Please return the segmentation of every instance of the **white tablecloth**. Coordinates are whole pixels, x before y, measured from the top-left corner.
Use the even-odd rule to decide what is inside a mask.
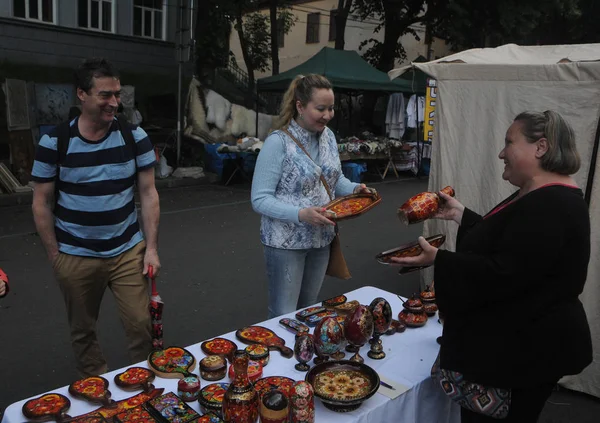
[[[460,411],[458,406],[449,400],[441,390],[432,383],[430,376],[430,369],[439,349],[436,339],[441,333],[441,327],[436,317],[429,319],[425,327],[413,329],[409,328],[403,333],[382,337],[383,346],[387,356],[382,360],[372,360],[367,355],[369,344],[361,348],[361,354],[365,359],[365,363],[373,368],[382,376],[412,389],[392,400],[382,394],[378,393],[362,404],[360,408],[350,413],[337,413],[325,408],[319,400],[315,397],[316,422],[373,423],[385,422],[420,423],[426,422],[437,423],[460,422]],[[286,376],[296,380],[303,380],[306,373],[294,369],[295,359],[284,359],[278,351],[271,351],[270,363],[264,368],[263,376]],[[402,309],[401,300],[394,294],[374,287],[366,286],[345,294],[349,300],[357,300],[362,304],[368,305],[376,297],[384,297],[390,302],[395,317]],[[273,330],[286,341],[286,345],[293,349],[294,341],[294,334],[286,330],[278,323],[281,317],[294,318],[294,312],[259,324]],[[22,423],[25,419],[20,410],[29,398],[10,405],[6,410],[2,423]],[[109,381],[113,399],[118,400],[130,397],[135,393],[124,391],[114,384],[114,376],[125,370],[129,366],[102,375]],[[95,410],[99,405],[92,405],[82,400],[71,398],[71,406],[67,413],[73,417]],[[165,388],[165,392],[177,392],[177,379],[165,379],[157,377],[153,383],[158,388]],[[200,342],[185,348],[193,354],[198,362],[206,355],[200,350]],[[245,347],[243,343],[235,338],[235,331],[221,336],[235,342],[241,348]],[[67,386],[52,390],[70,398]],[[191,402],[192,408],[199,411],[198,402]],[[202,387],[213,382],[201,380]],[[143,362],[135,365],[147,367],[147,363]],[[227,376],[222,382],[230,382]],[[197,366],[193,373],[199,374]],[[350,354],[346,352],[346,359],[350,358]]]

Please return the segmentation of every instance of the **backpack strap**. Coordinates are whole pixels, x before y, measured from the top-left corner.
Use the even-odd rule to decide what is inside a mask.
[[[125,116],[124,117],[122,114],[117,116],[118,125],[121,133],[124,139],[126,145],[133,151],[134,160],[137,156],[137,148],[135,140],[133,136],[133,129],[135,129],[135,125],[129,123]]]

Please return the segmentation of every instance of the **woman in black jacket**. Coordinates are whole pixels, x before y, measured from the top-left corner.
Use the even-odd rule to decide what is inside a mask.
[[[542,113],[528,112],[519,114],[507,131],[505,146],[498,156],[505,164],[503,179],[518,187],[517,191],[483,217],[466,208],[458,200],[441,193],[445,203],[435,217],[459,223],[456,252],[438,250],[419,237],[423,253],[417,257],[394,260],[404,266],[435,265],[434,279],[439,310],[445,317],[439,358],[432,370],[433,378],[449,396],[462,406],[461,422],[492,422],[500,418],[507,422],[535,422],[552,390],[562,376],[580,373],[592,360],[591,336],[585,312],[578,298],[585,284],[590,253],[590,226],[588,208],[582,193],[571,176],[581,167],[572,128],[557,112],[547,111]]]

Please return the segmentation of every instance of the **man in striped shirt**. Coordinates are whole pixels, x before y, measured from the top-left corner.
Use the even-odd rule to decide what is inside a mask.
[[[35,184],[32,208],[36,227],[51,263],[65,301],[78,372],[83,376],[103,374],[108,370],[96,336],[96,324],[103,295],[107,287],[111,289],[118,306],[122,322],[129,340],[128,349],[133,362],[145,360],[151,348],[151,325],[148,307],[148,285],[145,277],[151,264],[156,275],[160,269],[157,247],[159,215],[159,200],[154,181],[155,156],[152,145],[145,131],[131,124],[121,125],[116,116],[120,100],[121,86],[117,70],[106,59],[88,59],[81,64],[75,73],[77,95],[81,103],[81,115],[73,119],[64,131],[66,140],[59,136],[59,127],[41,138],[37,151],[32,173]],[[144,235],[140,231],[134,197],[134,183],[138,186]]]

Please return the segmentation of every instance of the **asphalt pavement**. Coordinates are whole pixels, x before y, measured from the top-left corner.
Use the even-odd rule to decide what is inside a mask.
[[[165,344],[185,346],[267,319],[267,288],[262,249],[259,238],[259,216],[251,210],[249,184],[239,184],[228,187],[213,184],[160,190],[161,208],[159,251],[163,269],[158,280],[160,293],[165,302],[164,321]],[[11,277],[11,293],[0,301],[0,408],[5,408],[13,402],[68,384],[78,377],[74,369],[64,306],[51,269],[33,225],[30,206],[0,207],[0,265]],[[327,277],[319,296],[320,300],[367,285],[374,286],[406,296],[419,290],[418,274],[399,276],[394,269],[379,264],[373,259],[377,253],[414,240],[421,234],[422,225],[403,226],[395,215],[397,207],[412,195],[427,189],[427,180],[410,179],[373,184],[382,195],[382,204],[360,218],[341,223],[340,230],[345,255],[353,275],[352,280],[342,281]],[[540,420],[545,423],[600,421],[600,403],[598,399],[568,391],[554,392]],[[98,325],[99,340],[111,370],[130,364],[125,347],[126,341],[111,293],[105,295]]]

